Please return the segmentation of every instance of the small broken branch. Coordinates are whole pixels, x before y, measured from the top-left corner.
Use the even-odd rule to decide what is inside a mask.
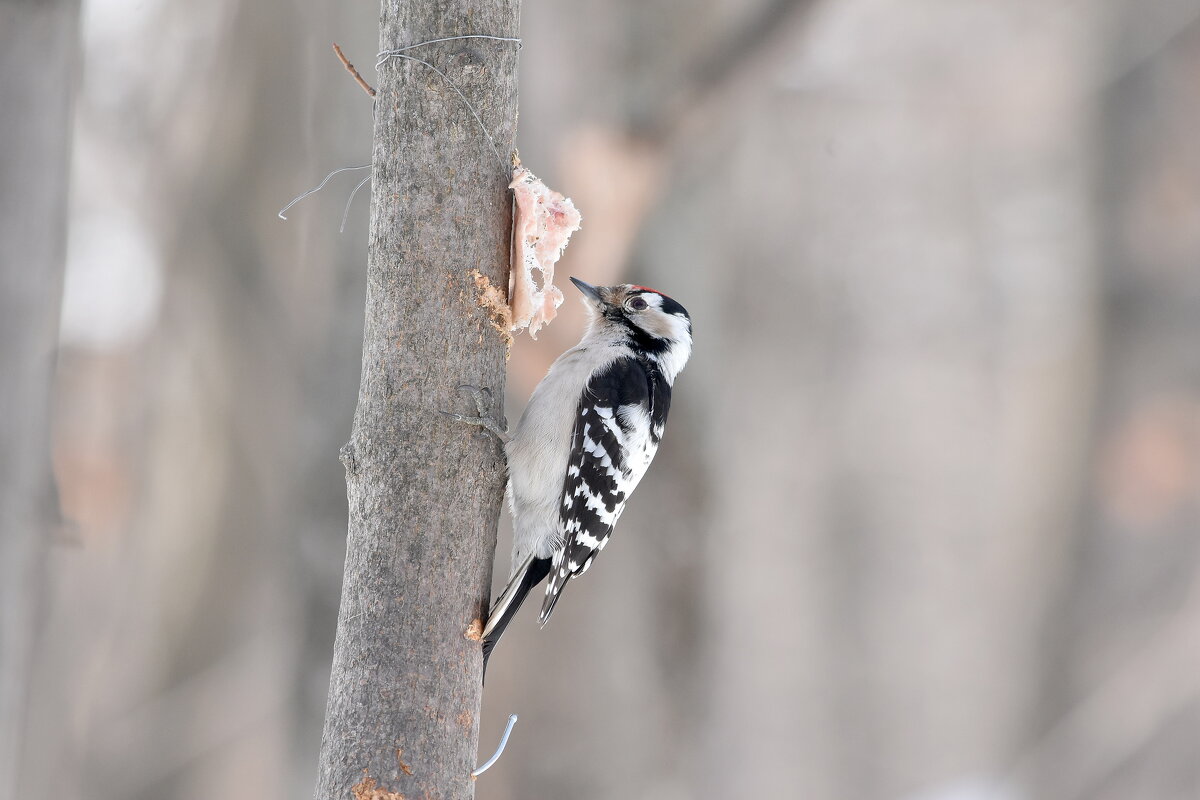
[[[367,94],[373,98],[376,96],[376,90],[369,85],[354,66],[345,55],[337,43],[333,43],[333,50],[345,68],[352,76],[358,84]]]

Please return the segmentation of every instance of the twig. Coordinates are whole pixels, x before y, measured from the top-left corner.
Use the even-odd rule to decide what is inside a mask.
[[[332,46],[335,53],[345,68],[352,76],[358,84],[367,94],[373,98],[376,96],[376,90],[369,85],[354,66],[344,54],[340,47],[336,42]]]
[[[515,43],[520,47],[522,39],[514,37],[505,37],[477,34],[445,37],[424,41],[379,53],[377,68],[393,58],[398,58],[413,61],[426,67],[441,77],[460,98],[474,119],[503,169],[504,163],[494,139],[484,124],[478,111],[455,82],[441,70],[428,62],[410,55],[404,52],[418,47],[443,42],[467,39],[482,39]],[[345,55],[337,43],[333,43],[333,50],[342,64],[364,91],[372,98],[376,97],[376,90],[369,85]],[[319,185],[297,196],[277,214],[280,218],[286,220],[286,212],[301,200],[323,188],[335,174],[349,170],[368,169],[371,165],[347,167],[331,171]],[[344,231],[351,203],[359,189],[371,179],[369,175],[355,186],[346,202],[340,230]]]
[[[508,719],[507,725],[499,743],[497,750],[488,760],[471,773],[471,777],[473,780],[493,766],[503,753],[512,730],[518,719],[518,714],[511,714]]]

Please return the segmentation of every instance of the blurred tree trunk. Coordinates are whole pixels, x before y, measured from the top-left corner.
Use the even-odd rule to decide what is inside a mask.
[[[345,539],[344,472],[337,458],[357,398],[367,237],[337,232],[352,178],[309,200],[281,222],[274,211],[330,164],[361,163],[370,143],[371,105],[328,50],[332,30],[350,53],[375,53],[379,27],[350,7],[294,8],[283,1],[220,0],[203,4],[163,3],[115,37],[92,26],[83,37],[86,75],[108,74],[113,59],[136,51],[143,66],[128,75],[119,102],[97,101],[114,83],[96,79],[78,100],[77,148],[84,153],[73,176],[74,214],[86,220],[97,209],[140,217],[160,254],[165,285],[159,322],[149,336],[115,350],[63,346],[57,371],[55,444],[63,502],[84,546],[52,552],[47,619],[40,635],[23,759],[23,793],[31,797],[52,773],[57,797],[96,800],[232,800],[257,795],[268,781],[278,796],[310,794],[324,715]],[[366,230],[366,193],[359,193],[347,229]]]
[[[645,248],[651,280],[693,280],[688,308],[723,334],[701,344],[686,374],[705,419],[738,419],[737,426],[713,426],[697,437],[715,468],[702,537],[709,548],[701,655],[710,692],[698,756],[728,764],[708,787],[718,795],[873,798],[993,791],[1002,767],[1027,739],[1038,701],[1041,629],[1065,560],[1084,445],[1096,339],[1088,184],[1089,115],[1086,96],[1092,30],[1074,15],[1040,16],[1037,2],[964,7],[867,2],[823,5],[807,33],[810,46],[779,62],[733,114],[738,129],[714,132],[712,149],[725,145],[722,175],[704,174],[698,165],[718,160],[710,151],[691,168],[695,184],[679,182]],[[703,236],[688,236],[703,219],[719,219]]]
[[[1088,465],[1082,475],[1081,521],[1045,648],[1048,677],[1041,709],[1044,734],[1026,762],[1032,797],[1050,800],[1200,797],[1200,559],[1200,315],[1200,159],[1195,130],[1200,114],[1200,22],[1194,0],[1149,5],[1129,0],[1107,0],[1098,58],[1098,141],[1092,156],[1098,224],[1098,265],[1102,281],[1102,335]]]
[[[0,679],[0,798],[16,797],[17,772],[45,547],[57,514],[49,454],[49,408],[65,252],[72,80],[77,47],[78,0],[36,3],[5,0],[0,5],[0,121],[0,281]]]
[[[363,371],[353,433],[343,452],[350,507],[346,568],[316,798],[345,798],[354,786],[418,796],[472,797],[481,690],[481,653],[467,632],[486,612],[497,521],[503,492],[503,463],[499,443],[436,413],[466,402],[454,389],[463,382],[488,387],[500,398],[504,379],[505,345],[480,307],[470,270],[477,269],[498,286],[506,277],[510,224],[506,158],[515,135],[517,48],[511,43],[475,39],[445,42],[421,48],[413,55],[436,66],[446,77],[416,61],[396,59],[381,68],[376,123]],[[518,1],[492,0],[483,4],[457,0],[448,3],[382,4],[380,48],[386,50],[467,32],[513,37],[518,27]],[[478,113],[479,121],[449,81],[457,85]]]

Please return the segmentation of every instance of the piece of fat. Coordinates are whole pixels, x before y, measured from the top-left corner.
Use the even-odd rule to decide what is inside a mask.
[[[574,231],[580,228],[581,216],[570,199],[549,188],[530,171],[518,164],[515,168],[510,186],[514,193],[514,211],[509,289],[509,301],[512,311],[511,331],[527,329],[534,340],[538,330],[553,319],[564,299],[563,292],[553,284],[554,268]],[[536,268],[540,273],[540,287],[533,273]]]

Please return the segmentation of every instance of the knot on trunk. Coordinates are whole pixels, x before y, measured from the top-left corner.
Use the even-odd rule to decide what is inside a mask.
[[[356,452],[353,442],[348,442],[339,450],[339,457],[344,466],[349,476],[355,476],[358,474],[359,466],[357,459]]]

